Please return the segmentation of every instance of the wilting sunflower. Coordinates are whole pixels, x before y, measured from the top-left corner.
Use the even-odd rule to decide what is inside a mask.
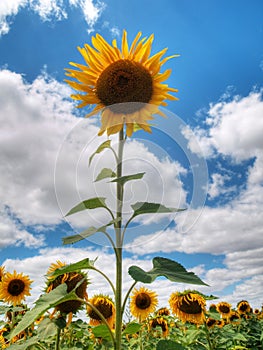
[[[197,324],[201,324],[205,322],[205,308],[206,302],[204,298],[198,294],[187,291],[182,293],[178,292],[172,293],[169,299],[169,303],[173,313],[179,317],[183,322],[189,322]]]
[[[166,319],[162,317],[155,317],[149,321],[149,330],[156,330],[157,326],[158,328],[160,327],[162,331],[162,335],[163,337],[167,337],[169,333],[169,328],[168,323]]]
[[[230,304],[226,302],[221,302],[216,305],[216,309],[222,316],[223,317],[229,317],[229,316],[231,312],[231,304]]]
[[[106,131],[108,135],[119,132],[126,124],[126,133],[129,137],[133,134],[134,126],[138,126],[148,132],[152,132],[148,121],[153,119],[152,115],[156,113],[163,115],[158,107],[168,105],[164,100],[178,100],[168,92],[178,92],[178,90],[162,83],[169,77],[171,70],[169,69],[160,74],[161,66],[169,59],[179,55],[175,55],[164,58],[163,57],[167,50],[166,48],[150,57],[151,49],[154,36],[152,34],[148,39],[144,38],[140,39],[142,34],[139,31],[129,49],[126,30],[123,31],[121,48],[117,48],[117,41],[113,39],[112,46],[99,34],[92,38],[92,46],[85,44],[83,48],[78,48],[85,61],[86,65],[70,62],[70,64],[79,69],[66,69],[66,75],[76,81],[66,80],[69,85],[82,93],[74,94],[71,97],[82,102],[77,106],[80,108],[90,105],[96,105],[92,112],[87,115],[88,117],[102,110],[100,136]]]
[[[0,266],[0,282],[1,282],[3,277],[5,273],[5,267],[4,266]]]
[[[251,307],[248,301],[244,300],[243,300],[239,302],[238,302],[237,306],[237,310],[239,313],[239,314],[243,315],[247,314],[251,312]]]
[[[210,317],[206,319],[206,323],[205,321],[207,327],[211,329],[212,328],[216,325],[217,321],[217,320],[211,317]]]
[[[216,321],[216,325],[220,328],[224,327],[225,323],[226,322],[222,319]]]
[[[32,282],[29,278],[29,276],[25,275],[22,273],[17,273],[15,270],[12,275],[10,272],[5,273],[2,279],[0,286],[0,299],[15,306],[19,304],[24,300],[26,296],[30,296],[31,295],[29,291],[30,291],[31,287],[30,286]]]
[[[168,308],[164,307],[162,308],[161,308],[156,311],[156,315],[159,316],[169,316],[170,314],[170,312]]]
[[[114,328],[115,318],[115,307],[114,303],[110,297],[101,294],[97,295],[88,300],[91,305],[92,305],[103,315],[107,322],[110,328],[112,329]],[[98,313],[97,314],[95,310],[93,310],[91,306],[87,305],[87,313],[90,318],[90,325],[95,326],[101,324],[102,322],[101,318]]]
[[[134,290],[132,296],[131,295],[130,310],[132,315],[137,318],[141,321],[145,320],[148,316],[149,314],[154,312],[158,303],[157,294],[154,292],[142,286],[139,290],[135,289]]]
[[[52,273],[54,273],[56,269],[65,266],[66,264],[59,261],[55,263],[51,264],[47,272],[46,291],[48,293],[53,290],[61,284],[66,283],[67,287],[67,293],[71,292],[77,285],[82,279],[84,281],[76,288],[75,292],[78,297],[82,299],[87,300],[88,297],[86,289],[87,289],[88,281],[86,274],[80,271],[65,273],[57,276],[53,276]],[[78,300],[70,300],[61,303],[54,308],[64,314],[74,313],[78,311],[82,307],[83,303]]]

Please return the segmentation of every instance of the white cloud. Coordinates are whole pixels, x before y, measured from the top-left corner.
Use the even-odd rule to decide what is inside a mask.
[[[94,30],[94,26],[98,20],[106,5],[101,1],[96,2],[92,0],[69,0],[69,2],[65,0],[2,0],[0,3],[0,36],[8,33],[9,32],[13,17],[23,8],[27,8],[33,10],[40,16],[41,20],[46,21],[54,20],[59,21],[68,18],[67,8],[68,4],[71,6],[79,8],[82,12],[86,22],[87,22],[88,28],[89,33]]]
[[[210,184],[209,183],[208,194],[211,199],[213,199],[221,195],[225,195],[227,193],[234,191],[235,187],[234,186],[228,187],[224,184],[232,178],[229,175],[225,174],[223,175],[219,173],[215,173],[211,175],[212,180]]]

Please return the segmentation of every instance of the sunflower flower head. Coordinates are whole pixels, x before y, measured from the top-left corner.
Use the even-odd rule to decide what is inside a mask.
[[[230,304],[226,302],[221,302],[216,305],[216,310],[220,313],[222,317],[228,317],[230,315],[231,311],[231,304]]]
[[[96,312],[96,308],[99,312],[106,320],[111,329],[115,328],[114,327],[115,319],[115,307],[114,303],[110,297],[100,294],[94,296],[90,299],[88,300],[90,304],[87,304],[87,313],[90,319],[90,325],[95,326],[101,324],[102,322],[101,316]],[[91,307],[93,306],[94,308]]]
[[[251,307],[248,301],[244,300],[242,300],[238,302],[237,306],[237,310],[239,314],[243,315],[247,314],[251,312]]]
[[[133,133],[136,127],[138,127],[148,132],[152,132],[148,121],[153,119],[152,115],[156,113],[163,115],[158,107],[167,105],[166,100],[178,100],[169,92],[177,92],[177,89],[171,88],[166,84],[162,83],[171,75],[171,70],[167,69],[162,74],[160,71],[165,62],[176,55],[162,58],[168,49],[164,49],[152,56],[150,56],[154,36],[152,35],[147,38],[141,38],[142,33],[139,31],[129,48],[126,31],[124,29],[123,33],[121,47],[118,47],[115,39],[110,45],[103,37],[98,34],[92,38],[92,45],[85,44],[83,48],[78,48],[85,61],[85,65],[71,62],[70,63],[75,69],[66,69],[66,75],[74,80],[65,80],[71,87],[80,92],[72,95],[73,99],[80,101],[79,108],[89,105],[95,106],[92,112],[87,115],[88,117],[102,110],[101,119],[101,128],[98,135],[102,135],[106,131],[108,135],[114,134],[123,129],[124,125],[126,126],[126,135],[130,137]]]
[[[3,276],[4,278],[5,271],[5,267],[4,266],[0,266],[0,281],[1,283]]]
[[[232,323],[233,324],[239,324],[241,320],[240,314],[237,311],[233,310],[232,310],[228,317],[228,322]]]
[[[193,293],[190,291],[186,291],[184,292],[178,292],[172,293],[169,299],[169,303],[172,311],[182,322],[190,322],[196,324],[203,324],[205,321],[205,313],[206,309],[205,308],[206,302],[204,298],[197,293]]]
[[[156,311],[156,315],[159,316],[169,316],[170,314],[170,312],[168,308],[166,307],[162,307],[164,308],[161,308]]]
[[[154,317],[156,318],[152,318],[149,322],[149,330],[155,330],[159,328],[162,330],[162,335],[163,337],[167,337],[169,333],[169,328],[168,323],[166,319],[162,317]]]
[[[67,287],[67,293],[71,292],[75,287],[76,289],[75,292],[78,297],[82,299],[87,300],[88,296],[86,291],[88,283],[87,275],[80,271],[65,273],[58,275],[53,273],[58,269],[67,265],[58,261],[55,263],[51,264],[47,272],[47,276],[46,287],[45,291],[48,293],[56,288],[61,284],[66,283]],[[62,304],[57,305],[55,309],[59,311],[62,314],[76,313],[82,307],[83,303],[78,300],[71,300],[60,303]],[[79,284],[77,288],[76,287]]]
[[[8,273],[10,272],[5,273],[0,284],[0,297],[3,301],[13,305],[14,306],[19,305],[24,300],[26,296],[30,296],[31,295],[29,291],[30,291],[31,287],[30,286],[33,281],[29,280],[29,276],[25,275],[22,273],[18,273],[15,271],[12,273]]]
[[[130,301],[130,309],[131,313],[133,316],[141,321],[144,321],[149,315],[155,311],[157,306],[158,302],[157,294],[155,292],[148,289],[144,287],[139,288],[141,289],[134,289]]]

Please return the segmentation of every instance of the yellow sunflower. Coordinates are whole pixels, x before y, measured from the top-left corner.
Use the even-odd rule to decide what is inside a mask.
[[[71,292],[77,285],[82,279],[83,281],[77,288],[75,292],[78,297],[82,299],[87,300],[88,299],[87,290],[88,280],[86,274],[82,273],[81,271],[65,273],[57,276],[53,276],[52,273],[54,273],[56,269],[67,265],[59,261],[55,263],[51,264],[47,272],[46,291],[48,293],[56,288],[61,284],[66,283],[67,287],[67,293]],[[55,307],[55,311],[57,310],[64,314],[75,313],[82,307],[83,303],[78,300],[70,300],[61,303]]]
[[[156,330],[157,326],[158,328],[160,327],[162,331],[162,335],[163,337],[167,337],[169,333],[169,328],[168,323],[166,319],[162,317],[155,317],[149,321],[149,330]]]
[[[231,312],[231,304],[230,304],[226,302],[221,302],[216,305],[216,309],[222,316],[223,317],[229,317],[229,316]]]
[[[106,320],[110,328],[112,329],[114,328],[115,320],[115,307],[114,303],[110,297],[100,294],[92,297],[89,301],[89,303],[95,307],[102,314]],[[93,310],[91,306],[87,305],[87,313],[90,319],[90,325],[94,326],[98,325],[102,323],[101,317]]]
[[[132,315],[137,318],[141,321],[145,320],[148,316],[149,314],[154,312],[158,303],[157,294],[154,292],[142,286],[139,290],[135,289],[134,290],[132,296],[131,295],[130,310]]]
[[[242,301],[238,302],[237,306],[237,310],[239,313],[239,314],[243,315],[247,314],[251,312],[251,307],[248,301],[244,300],[240,300]]]
[[[228,322],[235,324],[239,324],[241,320],[240,314],[236,311],[233,310],[233,312],[232,310],[228,317]]]
[[[148,132],[152,132],[148,121],[153,119],[152,115],[157,113],[163,116],[163,114],[158,107],[167,105],[166,100],[178,100],[169,93],[179,91],[162,83],[170,76],[171,70],[167,69],[162,73],[160,72],[162,65],[175,55],[164,58],[163,57],[167,50],[166,48],[150,57],[151,49],[154,36],[152,35],[148,38],[141,38],[142,33],[139,31],[129,49],[126,30],[123,31],[121,48],[117,48],[117,41],[113,39],[112,46],[99,34],[92,38],[92,46],[85,44],[83,48],[78,48],[85,61],[86,65],[70,62],[71,65],[79,70],[67,69],[66,75],[75,80],[65,80],[69,85],[81,93],[73,94],[72,98],[82,102],[77,106],[80,108],[90,105],[96,105],[92,112],[87,115],[88,117],[102,110],[100,136],[106,131],[108,135],[119,132],[126,124],[126,133],[129,137],[133,134],[134,128],[138,126]]]
[[[0,281],[1,283],[3,276],[4,278],[5,271],[5,267],[4,266],[0,266]]]
[[[204,298],[198,294],[187,291],[182,293],[178,292],[172,293],[169,299],[169,303],[172,311],[181,320],[184,322],[189,322],[197,324],[201,324],[205,322],[205,313],[206,309],[205,308],[206,302]]]
[[[162,308],[161,308],[156,311],[156,315],[159,316],[169,316],[170,314],[170,312],[168,308],[164,307]]]
[[[209,317],[205,320],[207,321],[205,322],[207,327],[210,329],[214,327],[216,325],[217,321],[217,320],[211,317]]]
[[[15,270],[12,274],[8,272],[3,276],[0,286],[0,299],[15,306],[19,304],[24,300],[26,296],[30,296],[31,295],[29,291],[30,291],[31,287],[30,286],[33,281],[30,280],[28,276],[23,274],[24,273],[17,273]]]

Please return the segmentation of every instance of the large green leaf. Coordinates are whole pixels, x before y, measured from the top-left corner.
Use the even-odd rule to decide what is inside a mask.
[[[105,324],[102,324],[97,326],[93,328],[92,327],[92,331],[95,337],[98,338],[102,338],[109,341],[112,339],[110,333],[109,329],[108,328]]]
[[[105,201],[107,199],[104,197],[96,197],[84,201],[80,203],[71,209],[66,215],[67,216],[71,215],[78,212],[88,209],[93,209],[101,207],[103,208],[107,208]]]
[[[35,349],[39,349],[41,348],[37,346],[38,341],[39,343],[39,338],[38,336],[34,336],[27,339],[27,340],[20,344],[18,343],[10,344],[12,345],[8,346],[8,349],[15,350],[20,350]]]
[[[124,185],[127,182],[133,180],[141,179],[144,176],[145,172],[143,172],[141,173],[133,174],[120,177],[117,178],[111,181],[112,182],[116,182],[122,184],[120,185]]]
[[[132,205],[131,206],[134,211],[133,216],[134,217],[138,215],[154,213],[167,213],[184,211],[185,209],[172,208],[168,208],[163,205],[158,203],[138,202]]]
[[[58,276],[63,274],[68,273],[79,271],[85,269],[92,269],[94,268],[94,264],[96,260],[91,260],[88,258],[86,258],[78,262],[67,265],[63,267],[57,269],[53,272],[51,274],[53,279],[54,276],[54,278]]]
[[[110,178],[115,177],[117,176],[115,172],[112,169],[108,168],[103,168],[95,180],[95,182],[102,180],[106,178]]]
[[[177,282],[191,284],[204,285],[208,285],[192,272],[189,272],[180,264],[172,260],[166,258],[158,257],[153,258],[153,268],[147,272],[137,266],[131,266],[128,271],[130,275],[135,281],[139,281],[145,283],[151,283],[158,277],[163,276],[173,282]]]
[[[160,340],[157,345],[156,350],[188,350],[185,347],[178,343],[171,340]]]
[[[138,323],[132,322],[130,323],[128,323],[122,333],[125,334],[133,334],[137,333],[141,329],[142,325]]]
[[[54,307],[59,304],[65,301],[72,300],[80,300],[77,296],[74,291],[79,285],[83,281],[81,280],[74,289],[74,290],[67,294],[67,285],[64,283],[59,286],[50,292],[42,295],[40,297],[36,302],[34,308],[26,312],[22,319],[9,335],[8,338],[10,340],[21,332],[28,327],[37,319],[49,309]]]
[[[108,141],[103,142],[91,156],[90,156],[89,160],[89,164],[90,166],[91,162],[95,155],[100,153],[104,150],[111,147],[111,140],[106,140]]]

